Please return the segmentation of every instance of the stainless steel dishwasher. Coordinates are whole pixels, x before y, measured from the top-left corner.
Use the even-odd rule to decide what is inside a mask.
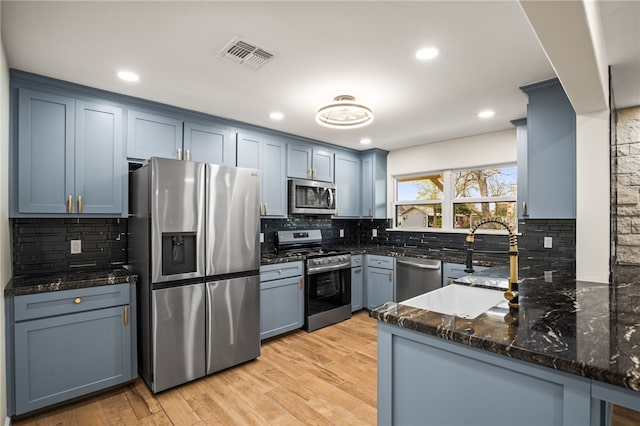
[[[442,286],[442,274],[441,261],[437,260],[407,257],[396,257],[396,288],[395,301],[400,302],[424,293],[430,291],[434,290]]]

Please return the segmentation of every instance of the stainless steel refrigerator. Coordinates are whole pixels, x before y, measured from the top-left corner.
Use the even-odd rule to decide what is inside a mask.
[[[260,259],[259,228],[260,178],[258,170],[158,158],[152,158],[131,175],[131,216],[129,222],[129,257],[131,270],[138,275],[139,373],[153,392],[158,392],[255,358],[260,355],[259,321],[259,271]]]

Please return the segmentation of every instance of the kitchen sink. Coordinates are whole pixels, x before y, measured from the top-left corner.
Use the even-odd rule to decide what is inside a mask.
[[[456,279],[455,281],[460,283],[478,285],[486,287],[493,287],[505,290],[508,288],[508,278],[503,278],[489,277],[472,275],[468,275]]]
[[[401,305],[413,307],[469,319],[475,318],[500,303],[505,299],[502,291],[467,286],[463,285],[452,284],[417,296],[399,303]]]

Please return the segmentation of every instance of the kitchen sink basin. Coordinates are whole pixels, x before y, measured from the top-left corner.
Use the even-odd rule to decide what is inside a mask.
[[[493,287],[505,290],[508,288],[508,278],[503,278],[489,277],[472,275],[468,275],[456,279],[455,281],[460,283],[467,284],[479,285],[487,287]]]
[[[467,286],[463,285],[452,284],[427,293],[425,293],[399,303],[401,305],[413,307],[469,319],[475,318],[500,303],[505,299],[502,291]]]

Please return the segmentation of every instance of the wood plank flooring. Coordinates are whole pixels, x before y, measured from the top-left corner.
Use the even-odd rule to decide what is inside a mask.
[[[312,425],[376,425],[376,322],[361,310],[349,320],[309,333],[298,331],[264,341],[259,359],[155,395],[151,393],[140,378],[135,382],[81,401],[13,422],[15,426],[153,425]],[[616,407],[612,426],[640,426],[640,413]]]

